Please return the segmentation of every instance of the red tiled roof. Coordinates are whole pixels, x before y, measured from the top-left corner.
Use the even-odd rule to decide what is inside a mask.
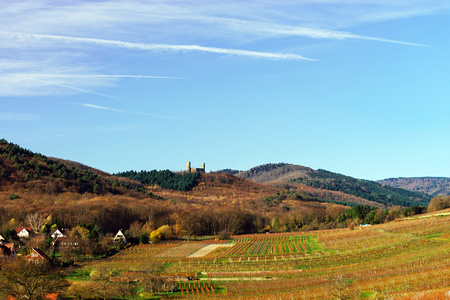
[[[31,232],[31,227],[17,227],[16,229],[16,233],[18,233],[24,229],[25,229],[29,232]]]
[[[46,294],[45,296],[45,300],[57,300],[59,298],[60,294],[58,293],[49,293],[51,294]]]
[[[48,293],[50,294],[46,294],[44,299],[47,300],[54,300],[61,299],[59,293]],[[7,300],[17,300],[17,298],[11,295],[8,295],[6,299]]]
[[[12,253],[15,247],[14,243],[5,243],[1,244],[9,248]]]
[[[7,257],[11,256],[11,250],[7,247],[2,244],[0,246],[0,257]]]

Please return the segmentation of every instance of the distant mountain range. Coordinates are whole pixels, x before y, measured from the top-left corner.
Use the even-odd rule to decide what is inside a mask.
[[[438,196],[446,196],[450,195],[450,178],[442,177],[419,177],[405,178],[402,177],[398,178],[392,178],[381,180],[376,181],[383,185],[406,189],[412,191],[424,193],[429,195],[433,197]]]
[[[299,184],[313,188],[317,191],[331,191],[338,192],[364,199],[387,206],[398,205],[404,206],[427,205],[431,199],[430,195],[415,191],[390,186],[389,184],[381,184],[375,181],[356,179],[352,177],[339,174],[324,170],[314,170],[310,168],[302,166],[282,163],[276,164],[267,164],[255,167],[249,170],[241,172],[237,172],[234,170],[222,170],[218,172],[228,172],[234,174],[239,177],[261,183],[278,182],[282,182],[294,184]]]

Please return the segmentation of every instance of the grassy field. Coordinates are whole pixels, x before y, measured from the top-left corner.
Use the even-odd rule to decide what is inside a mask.
[[[80,277],[73,276],[72,281],[89,280],[90,270],[99,266],[103,266],[114,269],[117,276],[137,274],[150,268],[157,268],[160,275],[178,288],[177,292],[165,294],[161,297],[211,299],[450,299],[450,217],[447,213],[425,218],[412,218],[375,226],[310,232],[235,236],[227,244],[210,245],[218,242],[212,240],[199,242],[179,242],[137,246],[126,249],[111,259],[89,263],[77,271]],[[187,277],[197,278],[192,281],[186,281]]]

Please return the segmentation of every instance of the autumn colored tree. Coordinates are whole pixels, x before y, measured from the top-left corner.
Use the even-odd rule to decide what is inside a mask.
[[[156,230],[155,230],[151,232],[150,237],[149,237],[152,243],[158,243],[161,239],[161,233]]]
[[[157,229],[157,232],[159,232],[161,236],[161,239],[168,239],[172,234],[172,230],[170,226],[168,225],[163,225]]]
[[[428,208],[428,212],[433,212],[441,210],[448,208],[450,208],[450,196],[437,196],[430,201]]]
[[[101,266],[97,266],[91,273],[90,276],[91,280],[95,282],[94,288],[97,292],[97,296],[102,298],[105,300],[109,298],[110,297],[114,296],[112,293],[112,285],[110,281],[110,279],[112,275],[112,269],[99,265]]]
[[[181,228],[182,228],[181,232],[185,234],[189,240],[192,236],[196,236],[200,230],[199,221],[199,220],[198,216],[194,213],[184,211],[180,214]]]
[[[64,280],[60,273],[56,270],[47,262],[37,263],[30,263],[24,258],[18,258],[13,261],[9,261],[5,260],[1,262],[0,281],[0,294],[4,299],[9,295],[11,295],[18,299],[26,299],[35,300],[42,299],[45,294],[59,292],[63,291],[68,285],[67,281]]]

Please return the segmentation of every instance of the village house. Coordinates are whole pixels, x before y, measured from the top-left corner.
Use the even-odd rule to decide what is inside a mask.
[[[53,239],[55,239],[68,236],[68,230],[63,230],[65,229],[59,230],[57,227],[56,229],[52,229],[50,232],[50,237]]]
[[[49,294],[45,294],[44,299],[45,300],[61,300],[63,299],[59,293],[47,293]],[[8,295],[6,299],[7,300],[17,300],[17,298],[11,295]]]
[[[56,248],[55,249],[59,251],[63,249],[67,249],[69,248],[73,250],[77,250],[81,247],[82,241],[81,239],[74,237],[69,237],[63,236],[65,237],[60,237],[55,240],[52,245]]]
[[[119,243],[120,239],[122,239],[125,245],[127,242],[127,240],[125,236],[122,231],[123,230],[119,230],[116,234],[113,239],[113,241],[115,244]]]
[[[31,234],[31,228],[29,227],[17,227],[16,230],[17,236],[23,238],[29,238]]]
[[[45,262],[52,263],[52,261],[43,251],[38,248],[32,248],[32,252],[27,258],[28,261],[35,263],[41,263]]]
[[[16,252],[14,243],[6,243],[2,242],[1,244],[0,242],[0,259],[14,259],[16,255]]]

